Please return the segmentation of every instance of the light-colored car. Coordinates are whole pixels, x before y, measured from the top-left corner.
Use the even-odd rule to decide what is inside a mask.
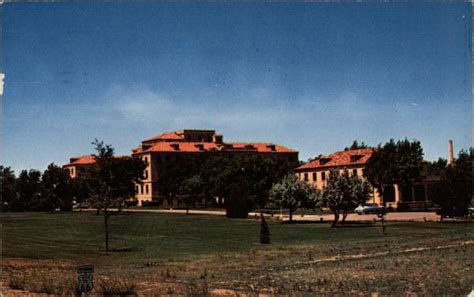
[[[469,209],[468,207],[468,216],[472,218],[474,218],[474,207],[470,207]]]
[[[365,214],[375,214],[379,216],[384,216],[387,211],[385,207],[377,204],[367,204],[365,205],[359,205],[356,209],[355,207],[354,212],[360,215]]]

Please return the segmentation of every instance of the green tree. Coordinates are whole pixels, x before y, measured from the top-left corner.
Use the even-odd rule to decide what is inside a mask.
[[[12,210],[20,211],[43,210],[41,187],[41,172],[37,170],[31,169],[30,171],[22,170],[19,175],[16,182],[17,190],[17,197],[11,202],[11,206]]]
[[[441,172],[441,178],[439,183],[430,188],[429,194],[432,200],[440,206],[442,216],[451,216],[456,215],[463,216],[467,214],[467,209],[472,202],[473,168],[473,159],[474,149],[470,147],[469,151],[462,150],[452,164],[445,168],[444,172]]]
[[[372,186],[378,190],[384,201],[387,187],[396,184],[403,188],[411,186],[413,182],[421,177],[423,166],[423,151],[420,142],[415,140],[411,142],[406,139],[396,142],[392,139],[383,146],[379,145],[375,150],[371,157],[367,162],[364,174],[367,178]]]
[[[143,179],[144,171],[146,167],[146,163],[139,158],[135,158],[127,156],[123,156],[121,157],[115,157],[112,162],[113,166],[112,168],[113,178],[112,196],[116,198],[116,204],[120,210],[126,200],[133,198],[135,193],[135,186],[141,183],[141,179]]]
[[[179,192],[180,192],[186,205],[186,214],[188,214],[190,207],[195,208],[195,203],[202,197],[203,191],[203,183],[202,179],[199,175],[195,175],[183,181],[181,184]]]
[[[85,202],[89,199],[90,195],[90,190],[88,180],[88,172],[87,174],[88,169],[86,167],[86,171],[82,174],[77,176],[71,180],[72,187],[73,197],[76,203],[81,203]]]
[[[356,140],[355,139],[350,147],[347,147],[343,150],[347,151],[349,150],[364,149],[369,147],[363,142],[360,143]]]
[[[42,183],[42,196],[46,209],[52,212],[57,208],[59,208],[64,211],[65,210],[71,210],[72,208],[73,193],[72,182],[69,173],[64,169],[58,166],[53,163],[51,163],[43,173],[41,181]]]
[[[171,156],[163,156],[157,160],[160,170],[156,173],[158,174],[157,179],[160,186],[159,189],[159,194],[167,197],[171,200],[180,193],[182,184],[186,180],[191,178],[195,175],[200,175],[201,170],[200,168],[204,161],[204,154],[195,154],[193,155],[187,154]],[[169,201],[170,206],[172,202],[173,201]]]
[[[427,161],[424,161],[423,164],[422,176],[424,177],[435,176],[441,176],[444,174],[447,167],[447,160],[442,158],[440,158],[436,161],[431,162]]]
[[[342,173],[340,173],[336,170],[331,170],[328,177],[327,182],[320,193],[321,205],[331,210],[334,215],[334,220],[331,227],[335,227],[342,213],[343,221],[344,221],[348,213],[360,204],[364,204],[370,197],[370,186],[366,181],[355,175],[349,175],[348,169],[344,169]]]
[[[273,185],[270,191],[270,202],[278,206],[289,209],[289,221],[292,222],[293,218],[293,214],[296,210],[300,208],[306,208],[315,206],[311,205],[311,201],[316,201],[310,198],[313,191],[311,187],[306,183],[298,179],[298,177],[294,174],[287,174],[282,180],[278,182]]]
[[[257,206],[264,207],[267,202],[269,193],[273,183],[275,183],[291,170],[293,165],[291,162],[268,155],[264,156],[256,154],[242,154],[238,155],[211,155],[207,160],[206,164],[202,167],[206,190],[212,196],[224,197],[226,212],[228,217],[247,217],[249,211]]]
[[[210,182],[212,186],[211,191],[214,196],[223,197],[226,211],[226,216],[229,218],[247,218],[249,211],[255,207],[255,198],[252,192],[252,182],[251,178],[252,174],[252,163],[244,156],[237,156],[234,158],[230,158],[227,156],[219,156],[212,159],[211,164]]]
[[[109,252],[109,227],[108,223],[111,213],[110,208],[121,205],[123,201],[133,195],[135,190],[135,184],[139,183],[144,178],[143,171],[146,165],[139,159],[133,159],[128,157],[120,158],[114,157],[114,148],[110,145],[105,145],[102,141],[100,142],[96,139],[93,143],[96,153],[94,156],[96,161],[86,173],[90,194],[90,200],[104,214],[105,240],[105,251]]]
[[[264,213],[260,213],[261,222],[260,231],[260,243],[263,244],[269,244],[270,242],[270,231],[267,223],[263,214]]]
[[[246,217],[246,213],[256,206],[264,207],[268,198],[268,193],[272,185],[293,169],[295,165],[288,161],[274,156],[247,153],[223,154],[211,152],[197,154],[168,157],[157,160],[161,169],[158,173],[158,181],[160,185],[160,194],[173,197],[181,192],[183,183],[195,176],[199,176],[202,181],[200,195],[205,198],[206,203],[216,196],[224,198],[225,204],[230,216]],[[234,208],[243,208],[238,210]]]
[[[6,211],[7,210],[11,210],[11,205],[14,200],[16,200],[17,195],[16,184],[16,178],[14,173],[10,167],[5,167],[0,164],[0,186],[2,205],[2,210]]]

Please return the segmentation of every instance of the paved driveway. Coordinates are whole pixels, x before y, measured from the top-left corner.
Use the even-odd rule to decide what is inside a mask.
[[[386,214],[385,219],[387,221],[421,221],[419,222],[428,221],[440,221],[440,216],[433,212],[390,212]],[[372,221],[375,219],[379,220],[380,218],[373,214],[360,215],[356,214],[349,214],[346,221]],[[320,216],[316,215],[306,215],[302,217],[299,215],[294,217],[295,220],[305,220],[309,221],[320,220],[322,217],[324,221],[330,221],[334,219],[334,215],[324,215]]]

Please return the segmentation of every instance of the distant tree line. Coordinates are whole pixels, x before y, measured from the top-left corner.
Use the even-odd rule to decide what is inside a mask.
[[[76,178],[71,178],[67,170],[51,163],[44,172],[37,170],[22,170],[18,176],[8,167],[0,166],[0,182],[2,211],[48,211],[52,212],[56,210],[71,211],[74,203],[89,202],[99,209],[122,205],[124,201],[133,197],[136,183],[139,183],[146,165],[139,159],[130,157],[123,157],[117,158],[113,156],[113,148],[95,140],[94,144],[96,151],[96,163],[86,168],[84,172]]]
[[[430,187],[428,193],[433,202],[437,203],[440,207],[439,214],[444,217],[449,216],[463,216],[467,215],[469,206],[474,207],[473,190],[473,182],[474,148],[460,151],[453,163],[448,165],[446,160],[440,159],[435,162],[425,164],[425,170],[427,174],[439,176],[439,181],[434,186]]]
[[[222,198],[226,209],[227,217],[243,218],[248,216],[249,211],[256,208],[264,208],[267,204],[271,186],[294,169],[297,163],[287,159],[269,155],[255,154],[239,154],[231,155],[215,153],[204,153],[179,158],[162,160],[158,165],[159,169],[157,178],[159,186],[160,195],[164,196],[168,195],[171,199],[176,196],[180,196],[188,209],[195,207],[196,203],[204,201],[205,207],[216,197]]]
[[[227,155],[216,153],[190,155],[186,158],[162,159],[157,166],[166,170],[158,170],[158,178],[160,194],[171,199],[178,196],[182,199],[187,209],[194,208],[197,203],[204,202],[205,206],[216,197],[223,198],[228,217],[244,218],[252,210],[272,205],[289,209],[291,219],[293,214],[299,208],[317,209],[323,207],[331,210],[335,215],[335,223],[346,216],[356,205],[365,203],[370,197],[370,187],[376,188],[383,198],[389,185],[397,184],[406,187],[427,176],[436,175],[440,179],[429,189],[428,196],[440,206],[442,214],[460,213],[465,214],[472,202],[472,181],[473,149],[461,151],[453,164],[448,165],[446,160],[442,159],[432,162],[423,161],[423,151],[420,142],[405,140],[396,141],[391,140],[376,147],[364,171],[365,179],[350,175],[346,170],[330,172],[326,187],[321,190],[313,189],[306,183],[298,180],[293,170],[298,164],[287,159],[268,155],[256,154]],[[97,163],[72,180],[66,170],[52,163],[43,173],[37,170],[23,170],[17,177],[9,167],[0,166],[0,183],[3,211],[38,211],[71,210],[74,201],[78,202],[89,201],[99,209],[108,209],[114,206],[119,206],[134,195],[135,185],[140,183],[146,165],[138,158],[125,157],[119,158],[113,157],[113,148],[95,140],[94,144]],[[356,140],[347,149],[367,148],[365,144]]]
[[[17,178],[10,167],[5,167],[0,165],[0,185],[2,196],[2,211],[53,211],[57,209],[66,210],[72,210],[74,191],[75,186],[67,171],[52,163],[48,167],[43,173],[37,170],[22,170]]]

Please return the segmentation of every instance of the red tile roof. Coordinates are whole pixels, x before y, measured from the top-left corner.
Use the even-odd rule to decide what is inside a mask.
[[[367,148],[369,149],[362,149],[342,151],[331,154],[327,156],[324,156],[305,164],[297,168],[296,170],[302,170],[323,168],[334,167],[340,167],[356,165],[362,165],[366,163],[369,159],[373,153],[373,149]]]
[[[267,143],[223,143],[201,142],[159,142],[148,146],[150,147],[145,146],[145,148],[142,146],[133,150],[134,155],[135,154],[154,152],[193,152],[226,151],[253,151],[261,153],[290,153],[295,151],[285,147],[278,145]]]
[[[94,156],[90,155],[86,155],[84,156],[74,157],[70,158],[70,163],[63,165],[63,167],[73,166],[80,165],[88,165],[95,164],[96,161]],[[114,158],[119,158],[117,159],[126,158],[130,158],[130,156],[122,155],[118,155],[120,156],[114,156]]]
[[[63,165],[66,166],[83,165],[87,165],[94,164],[95,162],[95,157],[91,155],[84,155],[86,156],[82,156],[70,158],[70,163]]]
[[[150,142],[160,140],[180,140],[184,139],[183,134],[184,131],[180,130],[180,131],[167,132],[151,138],[143,141],[144,142]]]
[[[286,153],[297,152],[293,150],[283,146],[270,143],[226,143],[223,145],[228,145],[226,146],[232,145],[234,148],[239,149],[246,149],[255,150],[259,152],[260,153]],[[253,149],[250,147],[254,147]]]

